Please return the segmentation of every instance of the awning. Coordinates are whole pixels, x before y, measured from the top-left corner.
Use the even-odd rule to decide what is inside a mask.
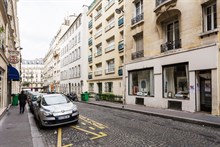
[[[19,73],[16,68],[15,68],[10,65],[8,67],[8,80],[19,81],[20,79]]]

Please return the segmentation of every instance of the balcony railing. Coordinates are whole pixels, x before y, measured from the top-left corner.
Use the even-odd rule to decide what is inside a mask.
[[[96,70],[95,73],[96,76],[102,75],[102,70]]]
[[[131,54],[131,57],[133,61],[134,59],[144,57],[144,50],[140,50],[140,51],[135,52]]]
[[[91,46],[93,44],[92,39],[91,37],[88,41],[88,45]]]
[[[161,4],[165,2],[166,1],[168,0],[156,0],[156,7]]]
[[[109,1],[107,5],[105,7],[105,11],[111,7],[115,2],[115,0],[110,0],[112,1]]]
[[[119,19],[118,22],[118,26],[122,26],[124,23],[124,17],[123,17]]]
[[[90,20],[88,24],[88,28],[91,29],[93,25],[92,20]]]
[[[178,40],[170,41],[163,44],[161,44],[161,53],[166,52],[166,51],[176,49],[181,48],[181,39]]]
[[[98,11],[95,17],[95,21],[96,20],[100,17],[102,16],[102,10]]]
[[[88,62],[92,62],[92,55],[89,55],[88,58]]]
[[[119,67],[118,71],[118,75],[121,76],[123,75],[123,68],[121,67]]]
[[[115,49],[115,44],[111,45],[109,47],[105,48],[105,52],[107,52],[111,51]]]
[[[96,54],[95,52],[95,57],[102,55],[102,50],[97,50]]]
[[[120,3],[124,0],[118,0],[118,3]]]
[[[124,50],[124,41],[123,40],[119,42],[118,45],[118,51],[120,52]]]
[[[105,27],[105,32],[106,32],[115,26],[115,21],[113,21],[109,23],[107,27]]]
[[[115,72],[115,68],[113,67],[106,69],[105,72],[106,74],[113,73]]]
[[[132,25],[133,25],[139,22],[144,19],[144,13],[142,13],[138,15],[131,20],[132,22],[131,21]]]
[[[88,77],[88,79],[92,79],[92,72],[89,72]]]
[[[102,30],[98,30],[94,36],[96,38],[102,35]]]

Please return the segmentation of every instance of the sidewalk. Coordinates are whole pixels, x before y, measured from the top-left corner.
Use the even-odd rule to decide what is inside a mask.
[[[127,104],[125,105],[117,103],[110,102],[104,101],[97,101],[93,98],[90,98],[88,102],[80,101],[82,102],[90,104],[102,106],[112,108],[128,111],[141,113],[143,114],[152,115],[175,120],[180,121],[192,123],[203,125],[211,126],[212,127],[216,127],[220,128],[220,116],[213,116],[210,114],[199,112],[194,113],[182,111],[168,109],[164,109],[154,108],[138,105],[131,105]]]
[[[19,106],[11,106],[9,110],[4,114],[0,120],[0,146],[3,147],[33,147],[33,143],[32,139],[31,128],[29,122],[27,107],[26,108],[25,112],[22,114],[19,113]]]

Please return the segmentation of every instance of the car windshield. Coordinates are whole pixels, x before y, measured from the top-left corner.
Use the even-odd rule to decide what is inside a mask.
[[[42,105],[46,106],[51,105],[63,104],[71,102],[69,100],[69,99],[64,96],[60,95],[54,95],[52,96],[51,94],[50,96],[44,97],[42,100]]]

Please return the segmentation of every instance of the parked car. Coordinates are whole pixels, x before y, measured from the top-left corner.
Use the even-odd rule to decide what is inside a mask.
[[[73,123],[73,122],[77,123],[79,119],[79,113],[76,105],[71,101],[65,95],[61,94],[51,94],[47,95],[43,95],[39,96],[37,103],[35,103],[34,108],[34,114],[39,124],[39,127],[55,126],[69,123]]]
[[[28,97],[28,101],[29,107],[31,112],[33,113],[33,108],[35,103],[37,103],[38,98],[40,95],[44,95],[47,93],[43,93],[33,92],[31,93],[30,93]]]
[[[74,92],[69,92],[71,93],[67,94],[67,96],[70,100],[77,101],[78,101],[78,98],[76,93]]]

